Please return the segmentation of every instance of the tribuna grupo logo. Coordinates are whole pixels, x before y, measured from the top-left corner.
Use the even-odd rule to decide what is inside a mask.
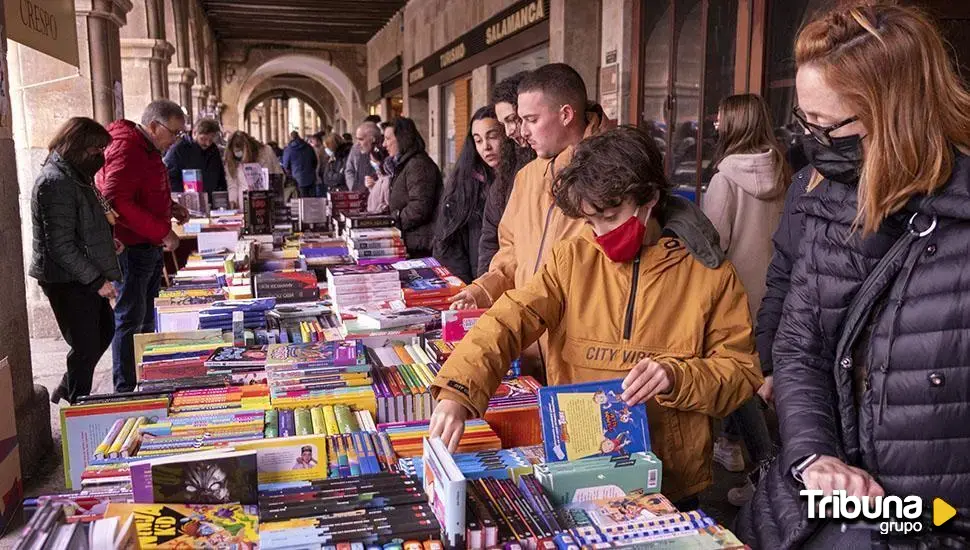
[[[808,519],[827,519],[878,522],[880,534],[912,534],[921,532],[924,526],[921,517],[923,513],[923,498],[914,495],[902,497],[898,496],[880,496],[864,498],[849,496],[842,490],[835,490],[832,495],[825,495],[824,491],[803,489],[799,494],[808,499]],[[933,524],[938,527],[956,515],[956,510],[940,498],[933,500]]]

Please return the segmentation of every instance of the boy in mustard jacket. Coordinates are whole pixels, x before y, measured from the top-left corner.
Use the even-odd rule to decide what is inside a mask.
[[[507,291],[462,340],[435,380],[431,391],[439,401],[431,421],[431,436],[440,436],[452,450],[456,447],[468,418],[481,417],[512,360],[548,330],[549,350],[546,360],[548,383],[554,385],[624,378],[622,400],[629,405],[647,403],[652,449],[664,463],[664,494],[685,508],[696,507],[695,496],[712,482],[712,417],[723,417],[739,407],[762,384],[745,291],[729,262],[711,270],[692,257],[674,233],[663,233],[651,213],[669,192],[661,155],[651,137],[636,128],[622,127],[583,141],[576,149],[571,164],[559,173],[553,189],[557,205],[570,217],[585,219],[588,226],[579,236],[560,242],[527,286]]]

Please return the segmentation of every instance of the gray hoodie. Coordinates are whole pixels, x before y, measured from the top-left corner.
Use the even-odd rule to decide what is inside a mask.
[[[748,294],[750,311],[753,320],[765,292],[765,281],[773,250],[772,236],[779,223],[783,209],[787,182],[778,181],[775,176],[776,162],[769,150],[763,153],[731,155],[723,159],[711,181],[702,203],[703,210],[717,229],[722,247],[728,259],[733,263]]]

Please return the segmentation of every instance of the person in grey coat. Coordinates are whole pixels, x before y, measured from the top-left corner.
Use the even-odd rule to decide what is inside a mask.
[[[368,190],[364,180],[369,176],[375,178],[376,170],[371,161],[371,154],[382,133],[376,123],[367,121],[361,124],[356,131],[355,143],[347,159],[344,173],[347,191],[362,192]]]
[[[117,296],[112,282],[123,278],[117,257],[121,245],[112,236],[113,210],[94,185],[94,176],[105,164],[104,152],[112,137],[100,124],[88,118],[70,118],[49,144],[49,155],[34,185],[31,201],[33,249],[29,275],[37,280],[49,300],[62,335],[71,348],[67,356],[67,370],[58,387],[52,392],[52,402],[57,403],[64,397],[73,404],[79,397],[90,394],[95,366],[111,343],[115,330],[114,314],[109,299]]]

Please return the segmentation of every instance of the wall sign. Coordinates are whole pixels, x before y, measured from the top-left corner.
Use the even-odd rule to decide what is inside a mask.
[[[7,29],[7,38],[56,58],[77,67],[79,62],[74,0],[4,0],[4,6]]]
[[[408,72],[407,79],[409,84],[413,84],[438,72],[447,67],[481,52],[511,37],[548,19],[549,13],[549,0],[524,0],[502,11],[415,65]]]

